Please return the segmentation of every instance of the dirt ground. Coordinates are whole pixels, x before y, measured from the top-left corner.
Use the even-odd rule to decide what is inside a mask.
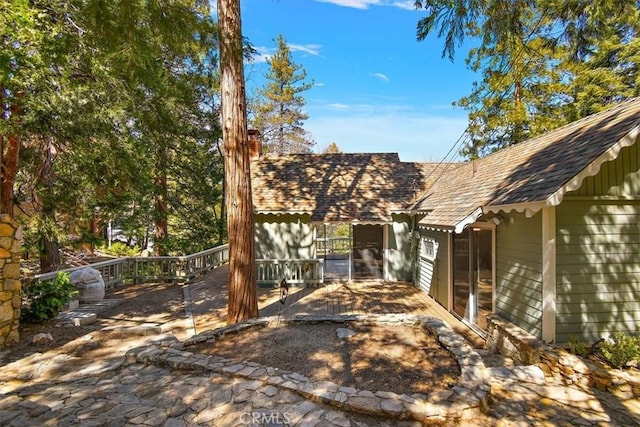
[[[185,339],[185,327],[183,293],[181,286],[166,284],[140,284],[108,289],[105,293],[105,299],[122,300],[114,306],[100,313],[97,322],[86,326],[74,326],[70,323],[54,319],[39,323],[23,323],[20,327],[20,341],[15,345],[0,351],[0,366],[26,357],[36,353],[52,352],[56,354],[67,354],[77,358],[93,359],[106,357],[113,358],[118,357],[141,341],[141,331],[131,332],[133,327],[155,323],[164,325],[162,329],[169,330],[180,339]],[[40,333],[49,333],[54,341],[38,344],[32,343],[33,337]]]
[[[393,391],[399,393],[425,393],[449,387],[457,382],[459,369],[454,359],[429,335],[415,327],[347,325],[357,333],[346,341],[336,337],[336,328],[345,325],[321,323],[288,327],[270,327],[250,330],[209,345],[188,348],[189,350],[236,359],[247,359],[269,366],[304,375],[314,380],[328,380],[342,385],[365,389]],[[178,340],[186,339],[186,321],[182,286],[169,284],[137,284],[107,290],[105,299],[122,301],[98,315],[98,322],[85,326],[73,326],[68,323],[52,320],[38,324],[22,324],[20,334],[20,343],[8,349],[0,350],[0,367],[35,354],[47,352],[47,359],[61,353],[74,359],[68,369],[88,364],[97,359],[114,360],[123,356],[130,349],[144,344],[149,332],[136,326],[161,325],[162,331],[172,333]],[[194,309],[195,324],[211,324],[210,313]],[[35,344],[31,341],[37,333],[50,333],[53,339],[51,343]],[[150,333],[159,333],[156,327]]]
[[[390,391],[401,394],[427,394],[454,386],[459,381],[460,371],[457,363],[448,352],[440,346],[436,339],[418,326],[400,326],[329,323],[315,323],[255,328],[228,335],[221,340],[188,347],[189,351],[219,356],[240,361],[247,360],[291,372],[301,373],[314,381],[330,381],[338,384],[363,390]],[[338,338],[336,328],[348,328],[356,333],[349,338]]]

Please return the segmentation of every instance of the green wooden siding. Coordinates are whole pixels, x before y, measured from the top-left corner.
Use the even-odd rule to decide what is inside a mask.
[[[580,189],[570,194],[572,196],[604,196],[625,197],[640,196],[640,148],[638,143],[632,146],[623,148],[616,160],[605,163],[598,174],[592,177],[586,178],[583,182]]]
[[[541,212],[528,219],[524,214],[513,213],[506,217],[496,231],[496,313],[537,337],[541,337],[542,301],[542,223]]]
[[[388,230],[388,242],[387,262],[388,280],[397,281],[412,281],[411,248],[411,218],[407,215],[392,215],[393,221]]]
[[[587,341],[592,342],[615,331],[637,333],[637,326],[640,322],[640,208],[640,200],[566,200],[557,209],[557,342],[567,342],[570,335],[576,335]],[[637,184],[637,174],[626,173],[626,180],[631,179],[636,182],[607,187],[632,189]],[[589,185],[585,180],[583,187]],[[613,168],[602,168],[606,171]],[[624,193],[619,196],[630,196]]]
[[[313,228],[308,215],[286,215],[278,216],[258,214],[254,216],[255,226],[256,259],[309,259],[313,258]]]
[[[422,238],[434,239],[436,246],[435,258],[431,260],[421,255],[419,250],[418,257],[418,285],[444,307],[449,309],[449,271],[450,267],[449,252],[449,233],[423,230],[421,233]],[[421,238],[420,245],[424,244]]]

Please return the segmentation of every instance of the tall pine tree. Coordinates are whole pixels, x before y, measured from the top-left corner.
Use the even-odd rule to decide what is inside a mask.
[[[220,88],[222,104],[222,126],[224,142],[225,191],[226,195],[229,248],[229,281],[227,323],[234,323],[258,316],[256,281],[254,230],[247,123],[246,100],[243,64],[243,43],[239,0],[218,0],[218,27],[220,47]]]
[[[264,150],[278,154],[311,152],[315,142],[311,136],[303,127],[303,123],[309,116],[302,110],[306,102],[301,93],[313,87],[313,82],[305,82],[307,75],[302,66],[294,63],[290,50],[283,36],[278,35],[276,52],[268,61],[270,67],[266,77],[268,81],[265,87],[259,90],[259,97],[252,125],[261,132]]]
[[[481,74],[481,81],[475,82],[471,94],[457,102],[469,112],[469,142],[461,152],[471,159],[525,140],[634,96],[638,96],[638,56],[640,52],[638,33],[640,29],[639,1],[613,0],[609,2],[595,2],[580,0],[570,2],[515,0],[416,0],[415,5],[426,10],[427,15],[418,22],[417,40],[423,40],[433,33],[444,38],[443,55],[453,60],[456,48],[467,38],[479,40],[480,46],[471,50],[467,59],[468,67]]]

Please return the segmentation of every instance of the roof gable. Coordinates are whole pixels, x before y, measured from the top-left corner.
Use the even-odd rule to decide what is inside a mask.
[[[460,167],[453,172],[446,172],[413,209],[430,212],[420,224],[453,227],[458,226],[480,207],[484,212],[528,208],[538,209],[545,205],[554,206],[560,203],[565,193],[577,189],[586,177],[597,174],[604,162],[615,159],[622,147],[634,144],[637,140],[640,123],[640,98],[620,104],[608,110],[585,118],[543,135],[504,149]]]
[[[391,212],[405,210],[426,187],[435,164],[411,163],[401,162],[396,153],[376,153],[372,154],[352,153],[339,153],[337,154],[294,154],[278,156],[266,156],[252,163],[252,185],[254,208],[256,212],[281,214],[288,213],[310,214],[312,221],[357,221],[387,222],[391,220]]]

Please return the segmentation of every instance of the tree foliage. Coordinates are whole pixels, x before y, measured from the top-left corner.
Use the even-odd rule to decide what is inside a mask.
[[[184,253],[205,248],[224,240],[221,212],[222,194],[222,159],[216,148],[221,133],[218,121],[216,56],[217,52],[217,31],[206,2],[179,0],[168,2],[139,0],[107,2],[92,0],[44,0],[36,1],[1,1],[0,16],[3,36],[0,40],[0,81],[4,112],[0,127],[1,137],[18,136],[20,143],[20,166],[16,172],[14,204],[18,207],[30,241],[44,255],[45,244],[70,236],[81,242],[101,236],[109,220],[132,241],[144,242],[153,223],[159,233],[154,241],[159,253]],[[195,214],[202,223],[193,228]],[[21,113],[11,115],[10,107]]]
[[[467,157],[474,158],[525,140],[639,94],[638,56],[640,52],[638,33],[640,29],[640,1],[614,0],[607,2],[594,2],[579,0],[565,2],[520,0],[416,0],[416,7],[425,9],[427,15],[418,22],[417,39],[422,40],[434,33],[444,40],[442,54],[453,61],[456,49],[466,40],[478,40],[479,47],[471,49],[467,58],[467,66],[481,75],[481,81],[474,83],[471,93],[456,103],[469,112],[469,141],[462,151]]]
[[[311,152],[315,142],[311,136],[303,127],[304,122],[309,116],[302,110],[306,102],[301,93],[313,87],[313,82],[305,82],[307,75],[303,67],[294,62],[289,48],[283,36],[279,35],[276,41],[277,47],[275,54],[268,61],[270,68],[266,75],[267,82],[264,88],[260,89],[252,125],[261,132],[264,150],[280,154],[293,153]]]

